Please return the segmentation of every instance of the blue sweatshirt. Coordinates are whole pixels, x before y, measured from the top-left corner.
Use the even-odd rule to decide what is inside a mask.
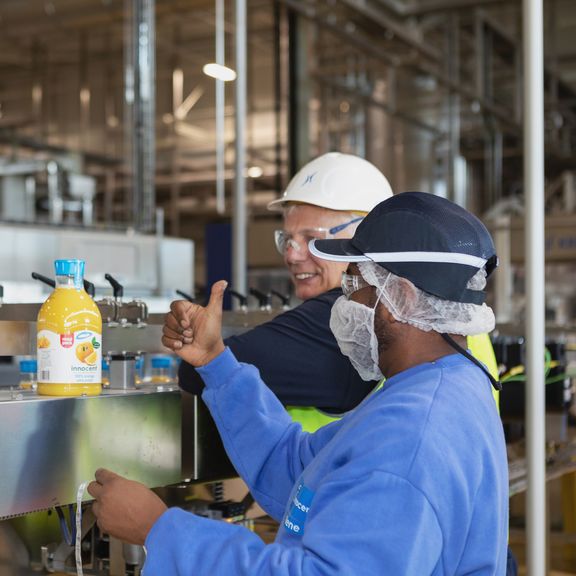
[[[367,398],[357,409],[313,434],[304,433],[290,418],[272,392],[263,384],[255,367],[237,362],[228,349],[200,371],[207,387],[202,395],[217,424],[229,457],[261,506],[281,523],[275,542],[267,545],[245,528],[202,518],[178,509],[167,510],[154,525],[145,541],[148,553],[144,576],[319,575],[505,575],[506,568],[508,509],[507,460],[503,433],[488,381],[480,369],[458,354],[412,368],[387,380],[383,388]]]

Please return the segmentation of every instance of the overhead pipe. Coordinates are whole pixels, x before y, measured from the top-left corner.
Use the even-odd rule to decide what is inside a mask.
[[[457,165],[460,154],[461,122],[461,105],[459,93],[449,90],[446,101],[448,145],[447,195],[450,200],[466,205],[465,186],[459,187],[457,181]],[[454,83],[459,83],[459,69],[460,65],[459,50],[459,17],[453,13],[447,20],[446,27],[446,40],[445,44],[447,57],[446,66],[446,74]]]
[[[545,344],[544,249],[544,83],[543,56],[543,11],[542,0],[523,0],[524,88],[524,178],[526,212],[525,217],[526,309],[526,371],[527,377],[526,406],[527,466],[528,471],[527,502],[527,572],[532,576],[544,576],[546,572],[546,485],[544,348]]]
[[[225,82],[221,79],[215,79],[216,123],[216,209],[219,214],[225,213]],[[224,0],[216,0],[215,53],[215,59],[217,64],[225,67],[225,11]]]
[[[236,56],[236,70],[237,74],[235,98],[235,180],[232,217],[233,247],[232,253],[233,283],[236,290],[244,294],[247,292],[247,241],[246,180],[245,172],[246,166],[246,152],[245,135],[246,131],[247,69],[247,33],[246,0],[236,0],[235,11],[236,36],[235,40]]]
[[[419,54],[436,62],[442,57],[441,53],[433,47],[422,42],[414,34],[407,31],[405,27],[394,22],[380,11],[375,9],[368,3],[363,0],[339,0],[346,6],[355,10],[370,20],[389,30],[399,39],[406,44],[411,49],[418,51]]]
[[[282,57],[284,45],[286,42],[285,36],[287,35],[282,26],[282,15],[279,3],[273,2],[274,26],[274,68],[276,72],[274,75],[274,91],[275,139],[274,150],[275,172],[274,190],[278,193],[283,189],[282,166],[282,128],[283,124],[282,113],[283,93],[282,89],[283,81],[282,73],[283,67],[283,62]]]
[[[420,120],[406,113],[399,111],[392,105],[386,102],[376,99],[370,94],[365,92],[361,92],[341,82],[332,80],[320,75],[315,75],[315,78],[318,83],[339,92],[346,93],[356,97],[365,103],[381,109],[390,115],[395,117],[416,128],[429,133],[435,137],[441,137],[445,134],[437,127]]]
[[[125,100],[128,110],[132,166],[132,196],[131,217],[135,229],[144,232],[152,231],[154,226],[155,212],[155,190],[154,186],[155,168],[155,6],[155,0],[126,0],[129,15],[126,38]]]

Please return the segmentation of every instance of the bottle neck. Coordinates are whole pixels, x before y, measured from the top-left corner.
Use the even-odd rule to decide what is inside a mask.
[[[62,275],[56,275],[56,288],[74,288],[78,290],[82,288],[82,278],[77,278],[77,280],[74,276]]]

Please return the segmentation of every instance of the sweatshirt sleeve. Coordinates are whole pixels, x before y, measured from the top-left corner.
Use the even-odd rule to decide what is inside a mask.
[[[422,493],[405,480],[393,475],[377,471],[365,477],[325,483],[314,497],[300,544],[276,542],[266,545],[257,535],[242,527],[199,517],[178,509],[170,509],[162,515],[153,527],[146,540],[147,558],[144,568],[144,576],[212,576],[216,574],[233,574],[237,576],[319,576],[359,574],[359,566],[363,576],[414,574],[425,576],[435,574],[441,560],[442,536],[435,512]]]
[[[302,431],[300,424],[294,423],[277,398],[263,383],[256,367],[238,362],[228,347],[224,352],[207,365],[198,369],[206,385],[202,396],[216,424],[228,456],[258,502],[274,519],[281,519],[291,490],[296,480],[318,451],[339,429],[340,421],[329,424],[312,435]]]
[[[259,370],[263,380],[285,406],[297,406],[318,407],[330,413],[339,414],[355,408],[377,383],[363,381],[356,372],[347,358],[342,355],[329,326],[332,304],[341,294],[341,290],[332,290],[314,298],[307,300],[298,306],[244,333],[229,337],[225,341],[239,361],[255,365]],[[203,383],[199,373],[186,362],[182,362],[179,369],[179,384],[185,391],[201,394]]]

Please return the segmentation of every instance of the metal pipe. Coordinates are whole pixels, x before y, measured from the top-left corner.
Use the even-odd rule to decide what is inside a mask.
[[[409,49],[415,50],[424,57],[436,62],[440,60],[441,56],[440,52],[433,46],[420,41],[418,37],[406,27],[399,24],[387,17],[382,11],[375,8],[370,4],[362,0],[340,0],[341,3],[357,12],[373,22],[392,32],[396,38],[405,43]]]
[[[235,290],[245,294],[247,290],[247,256],[246,239],[247,231],[245,162],[246,150],[245,142],[247,86],[246,76],[247,70],[247,43],[246,0],[236,0],[235,10],[236,32],[236,70],[237,74],[235,98],[235,184],[232,219],[233,237],[233,285]]]
[[[219,215],[225,212],[225,103],[225,85],[224,81],[220,79],[215,79],[216,127],[216,208]],[[224,0],[216,0],[215,53],[216,63],[225,67],[225,12]]]
[[[381,109],[391,116],[401,120],[407,124],[431,134],[436,137],[444,136],[444,132],[434,125],[429,124],[403,112],[397,110],[395,106],[392,106],[384,101],[376,100],[371,93],[350,87],[343,83],[323,76],[314,74],[313,77],[320,85],[331,88],[336,93],[341,92],[355,97],[364,103]]]
[[[131,211],[135,230],[146,232],[151,231],[154,225],[155,195],[154,181],[155,173],[155,14],[155,0],[126,0],[129,14],[127,30],[126,81],[126,92],[125,96],[128,112],[132,162],[132,202]]]
[[[527,394],[526,399],[528,488],[527,493],[527,572],[532,576],[544,576],[546,572],[546,531],[545,416],[544,357],[545,335],[544,260],[544,174],[543,31],[543,11],[542,0],[523,0],[524,84],[524,172],[526,209],[525,242],[527,316],[526,333],[526,351]]]
[[[284,4],[296,11],[304,18],[315,22],[323,28],[331,31],[334,35],[347,41],[365,52],[374,56],[390,65],[407,70],[412,70],[425,73],[433,77],[443,86],[459,94],[469,102],[477,102],[484,111],[497,118],[504,126],[508,127],[508,132],[520,135],[520,127],[508,110],[499,104],[490,102],[485,99],[478,99],[476,90],[459,84],[447,78],[445,74],[439,71],[437,67],[438,62],[429,64],[422,61],[410,61],[406,59],[402,59],[377,46],[372,42],[365,40],[355,31],[348,31],[337,24],[333,24],[327,19],[322,17],[298,0],[279,0]]]
[[[461,114],[460,97],[457,92],[449,90],[446,101],[448,142],[447,175],[447,195],[450,200],[457,201],[458,195],[464,190],[457,190],[457,164],[460,153]],[[446,76],[452,81],[459,84],[460,51],[459,46],[459,18],[457,14],[452,14],[447,18],[445,50],[446,58]]]
[[[500,5],[507,4],[518,4],[518,0],[442,0],[438,2],[429,2],[422,6],[409,7],[406,11],[405,15],[406,17],[423,16],[437,12],[455,10],[468,10],[473,7],[484,6],[490,7],[490,5],[496,4]]]
[[[282,104],[283,94],[282,89],[283,81],[282,70],[284,70],[282,55],[283,53],[282,48],[286,41],[285,37],[286,33],[283,29],[281,8],[279,2],[274,2],[273,7],[274,23],[273,27],[274,33],[274,104],[275,126],[275,146],[274,150],[275,172],[274,188],[277,193],[281,192],[283,188],[282,169]]]

